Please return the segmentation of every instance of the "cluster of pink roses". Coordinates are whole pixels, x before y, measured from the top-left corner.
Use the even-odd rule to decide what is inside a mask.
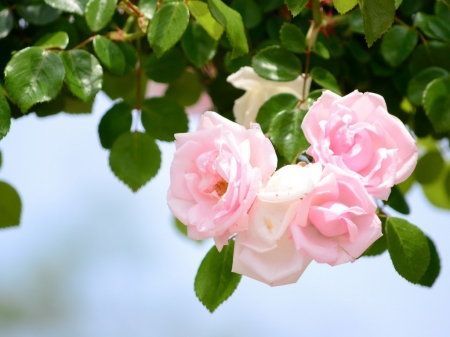
[[[392,186],[405,180],[414,170],[418,154],[415,142],[400,120],[388,113],[384,99],[376,94],[354,92],[342,98],[326,90],[307,113],[301,127],[311,146],[306,152],[315,160],[312,164],[287,165],[276,171],[277,158],[272,144],[264,135],[257,124],[252,123],[249,129],[228,120],[213,112],[207,112],[202,116],[197,132],[176,135],[176,151],[171,168],[171,183],[167,198],[169,207],[175,216],[188,227],[188,236],[194,239],[214,238],[219,251],[231,236],[236,235],[233,271],[253,278],[273,286],[296,282],[311,261],[333,265],[355,261],[368,247],[382,235],[380,221],[376,213],[377,206],[372,198],[387,200]]]

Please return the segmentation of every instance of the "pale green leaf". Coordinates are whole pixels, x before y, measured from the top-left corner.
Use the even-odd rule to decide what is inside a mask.
[[[65,49],[67,46],[69,42],[69,37],[67,33],[66,32],[58,31],[59,32],[50,33],[46,34],[35,43],[34,46],[40,47],[46,49]]]
[[[86,21],[88,25],[93,32],[97,32],[103,28],[109,23],[112,18],[116,8],[116,0],[89,0],[86,6],[85,11],[85,15]]]
[[[203,2],[199,1],[189,1],[187,4],[191,14],[210,36],[216,40],[219,40],[224,30],[223,26],[218,23],[212,16],[207,4]]]
[[[333,4],[334,6],[340,14],[343,14],[349,11],[355,7],[357,5],[358,1],[356,0],[333,0]]]

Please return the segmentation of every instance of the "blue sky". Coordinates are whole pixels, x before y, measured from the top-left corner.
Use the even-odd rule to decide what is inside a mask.
[[[419,186],[415,186],[407,197],[413,211],[409,219],[435,240],[442,260],[442,272],[432,290],[410,284],[396,273],[387,254],[374,258],[363,258],[354,263],[335,267],[311,263],[297,284],[274,288],[245,277],[233,296],[211,315],[194,296],[193,283],[196,271],[203,257],[212,245],[212,241],[199,244],[186,240],[175,231],[165,199],[170,162],[174,151],[174,144],[162,143],[163,163],[158,176],[135,194],[117,180],[108,167],[108,152],[102,149],[98,140],[97,127],[101,117],[112,103],[100,94],[92,115],[74,116],[63,114],[42,119],[30,115],[13,122],[10,133],[0,144],[3,155],[3,166],[0,172],[0,179],[9,182],[17,188],[24,200],[21,228],[0,231],[0,336],[17,337],[87,337],[194,336],[198,337],[253,336],[446,336],[450,335],[449,309],[450,297],[450,273],[447,266],[450,262],[450,213],[432,207],[423,197]]]

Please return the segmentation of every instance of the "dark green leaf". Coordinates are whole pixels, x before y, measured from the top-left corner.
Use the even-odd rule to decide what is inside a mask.
[[[231,56],[231,52],[227,52],[225,56],[225,65],[227,72],[231,73],[235,73],[236,72],[242,67],[247,66],[251,66],[251,56],[248,54],[244,54],[244,55],[237,58],[232,59]]]
[[[178,103],[183,106],[190,106],[195,104],[198,100],[202,92],[203,87],[200,81],[200,79],[197,73],[186,71],[181,77],[174,81],[170,83],[165,93],[165,96],[171,98]]]
[[[393,66],[397,66],[405,60],[410,54],[414,49],[417,43],[418,38],[418,34],[416,30],[407,28],[407,27],[399,25],[395,25],[385,34],[382,40],[381,47],[381,52],[384,58],[389,64]]]
[[[173,81],[180,77],[186,67],[186,63],[182,53],[176,47],[166,53],[159,59],[154,53],[149,56],[144,62],[143,68],[147,76],[155,82],[166,83]]]
[[[417,13],[414,17],[414,24],[420,28],[423,32],[427,36],[434,39],[438,39],[446,42],[450,42],[450,27],[447,20],[439,16],[435,15],[429,15],[422,13]]]
[[[2,9],[0,12],[0,39],[5,38],[13,28],[13,16],[10,11],[9,9]]]
[[[313,47],[313,52],[314,52],[321,57],[325,59],[329,59],[330,57],[330,53],[323,43],[319,41],[316,41]]]
[[[114,143],[117,138],[124,133],[128,133],[130,131],[132,124],[132,107],[125,102],[121,102],[116,104],[110,109],[105,113],[100,122],[98,129],[99,136],[102,147],[106,149],[110,149]]]
[[[413,53],[410,62],[410,69],[413,76],[420,71],[427,68],[432,67],[439,67],[444,69],[450,72],[450,57],[447,56],[450,55],[450,45],[442,42],[436,41],[430,41],[425,45],[419,45]]]
[[[85,11],[85,15],[86,21],[88,25],[93,32],[99,31],[107,25],[112,18],[116,8],[116,0],[89,0],[86,6]]]
[[[445,3],[450,9],[450,0],[437,0],[442,2]]]
[[[155,138],[165,141],[174,141],[174,134],[186,132],[188,131],[188,121],[187,116],[182,106],[175,102],[171,99],[166,97],[156,97],[145,100],[142,105],[142,113],[141,117],[142,123],[146,131]]]
[[[424,91],[426,87],[429,83],[435,79],[447,77],[450,74],[445,70],[438,67],[431,67],[421,71],[412,78],[408,84],[407,93],[408,98],[410,102],[418,106],[422,105],[422,99]]]
[[[450,131],[450,98],[449,94],[450,90],[450,77],[434,79],[432,82],[427,85],[423,95],[423,103],[426,113],[433,125],[436,132],[445,132]]]
[[[126,66],[126,60],[124,55],[120,48],[108,38],[98,35],[93,39],[93,44],[94,50],[99,59],[102,63],[111,73],[119,75],[124,73]]]
[[[156,175],[160,167],[161,161],[161,153],[157,145],[152,137],[146,133],[134,132],[123,133],[112,145],[109,161],[111,169],[118,178],[127,185],[135,192],[144,185],[152,178]]]
[[[440,259],[435,245],[433,241],[428,237],[427,238],[428,244],[430,252],[430,262],[428,267],[425,273],[422,277],[419,282],[419,284],[424,286],[431,287],[433,285],[440,273],[441,266],[440,265]]]
[[[426,236],[423,233],[419,228],[405,220],[400,218],[390,217],[386,223],[386,233],[389,253],[394,266],[397,272],[408,281],[415,284],[419,283],[421,279],[424,275],[430,263],[430,253]]]
[[[197,297],[211,313],[215,311],[216,308],[230,297],[237,287],[242,275],[231,272],[233,259],[234,245],[234,241],[230,240],[227,245],[223,247],[222,251],[218,252],[217,248],[213,246],[202,261],[197,273],[194,286]]]
[[[276,148],[289,162],[293,162],[301,152],[305,151],[310,146],[304,135],[301,126],[304,117],[307,111],[301,110],[290,110],[288,111],[283,111],[279,113],[274,117],[269,130],[270,134],[270,138]]]
[[[127,42],[121,42],[117,43],[117,45],[121,50],[124,54],[128,70],[128,71],[133,70],[135,69],[137,61],[138,61],[136,48],[131,43]]]
[[[274,81],[290,81],[295,79],[302,74],[302,65],[299,59],[291,52],[279,46],[271,46],[260,51],[253,57],[252,64],[255,71],[261,77]]]
[[[161,7],[155,14],[149,28],[148,35],[148,39],[151,46],[158,57],[161,57],[164,53],[175,45],[181,38],[189,22],[189,11],[187,6],[181,2],[165,3]]]
[[[69,88],[74,95],[85,101],[92,101],[102,86],[103,75],[103,71],[101,66],[95,57],[91,54],[84,50],[71,50],[71,51],[59,53],[64,64],[66,72],[66,82]]]
[[[156,10],[157,4],[158,4],[158,0],[139,0],[138,5],[138,6],[142,13],[143,12],[148,19],[152,19]]]
[[[218,23],[212,16],[207,4],[203,2],[199,1],[189,1],[187,5],[190,11],[190,13],[205,30],[209,35],[217,41],[219,40],[224,30],[223,26]]]
[[[308,4],[309,0],[284,0],[285,3],[287,7],[292,14],[293,17],[297,16],[306,5]]]
[[[256,117],[256,122],[260,124],[262,131],[265,133],[269,132],[269,128],[271,124],[273,119],[279,112],[287,110],[291,110],[295,108],[299,102],[298,98],[291,94],[284,93],[273,96],[264,103],[260,108]]]
[[[444,168],[444,161],[439,151],[435,150],[428,152],[423,156],[419,159],[416,167],[414,171],[415,179],[421,184],[429,184],[437,180],[441,173]]]
[[[395,210],[400,213],[404,214],[408,214],[410,213],[410,209],[402,193],[396,185],[394,185],[391,190],[391,192],[387,201],[387,205],[388,205]]]
[[[217,46],[217,41],[212,38],[202,27],[198,22],[191,22],[187,28],[183,36],[182,41],[182,46],[186,56],[197,68],[201,68],[206,62],[211,60],[214,56],[216,52]]]
[[[67,46],[69,42],[69,37],[67,33],[66,32],[58,31],[60,32],[49,33],[44,36],[37,41],[34,45],[35,46],[40,47],[46,49],[65,49]]]
[[[232,3],[232,8],[239,12],[242,17],[243,22],[245,26],[250,29],[255,27],[259,25],[263,18],[263,13],[261,7],[253,0],[234,0]]]
[[[387,250],[387,242],[385,232],[386,218],[384,217],[380,217],[380,221],[382,222],[382,228],[383,236],[382,236],[378,239],[371,245],[366,250],[361,256],[369,256],[369,257],[381,255],[383,253]]]
[[[22,205],[20,197],[16,190],[12,186],[5,182],[0,181],[0,228],[4,228],[9,227],[16,226],[20,224]]]
[[[356,0],[333,0],[333,4],[334,6],[340,14],[343,14],[349,11],[355,7],[357,5],[358,1]]]
[[[323,68],[319,67],[314,67],[311,71],[310,75],[314,81],[315,82],[319,85],[324,88],[332,91],[340,95],[341,95],[341,92],[338,84],[335,78],[330,72]]]
[[[65,11],[78,14],[83,16],[85,8],[89,0],[44,0],[47,4],[55,8]]]
[[[228,39],[233,47],[232,54],[232,58],[235,58],[247,53],[248,53],[248,45],[243,23],[240,14],[226,5],[220,0],[208,0],[208,5],[212,15],[226,30]]]
[[[388,31],[392,24],[394,20],[395,12],[395,6],[394,1],[390,0],[358,0],[362,14],[363,18],[364,30],[366,41],[369,47],[379,38]]]
[[[269,12],[280,8],[283,4],[283,0],[259,0],[260,5],[262,8],[264,12]]]
[[[289,23],[284,23],[280,31],[280,35],[281,41],[284,47],[289,50],[296,53],[301,53],[305,52],[307,47],[306,44],[306,38],[301,29],[294,25]]]
[[[11,120],[11,110],[8,102],[5,96],[4,95],[0,93],[0,139],[1,139],[6,136],[10,128]]]
[[[360,10],[358,6],[351,14],[349,24],[350,27],[353,32],[361,34],[364,34],[364,31],[363,18],[361,10]]]
[[[17,6],[17,10],[20,15],[28,22],[37,25],[45,25],[56,20],[59,17],[60,13],[59,11],[43,3],[36,3],[38,4],[22,5]]]
[[[350,52],[354,58],[358,61],[362,63],[367,63],[370,61],[371,57],[369,53],[365,47],[362,47],[360,43],[353,39],[348,41],[347,46]]]
[[[63,64],[59,56],[54,53],[47,51],[37,47],[30,47],[22,50],[13,56],[5,69],[6,89],[12,98],[24,113],[33,105],[39,102],[49,101],[57,96],[61,88],[65,73]]]

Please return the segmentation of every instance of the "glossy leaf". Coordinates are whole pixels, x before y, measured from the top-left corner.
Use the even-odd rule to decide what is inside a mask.
[[[450,43],[450,28],[449,24],[447,20],[439,16],[435,15],[428,15],[424,13],[418,12],[414,17],[414,24],[422,30],[424,34],[431,38],[436,39],[442,40],[442,41]]]
[[[166,53],[159,59],[154,53],[149,56],[144,62],[143,68],[147,76],[155,82],[166,83],[173,81],[180,77],[186,67],[186,62],[184,57],[182,53],[176,47]]]
[[[152,19],[156,10],[157,4],[158,4],[158,0],[139,0],[138,5],[139,8],[141,12],[143,12],[148,19]]]
[[[161,161],[161,153],[157,145],[152,137],[146,133],[134,132],[123,133],[123,134],[117,138],[111,148],[109,162],[111,169],[115,175],[135,192],[148,182],[152,178],[156,175],[160,167]]]
[[[212,15],[225,29],[227,34],[228,39],[233,48],[232,53],[232,58],[235,58],[247,53],[249,51],[243,23],[240,14],[225,4],[220,0],[208,0],[208,5]]]
[[[126,60],[124,55],[120,48],[113,42],[109,39],[102,36],[98,35],[94,37],[93,43],[94,51],[103,65],[112,73],[118,75],[123,74],[126,68]]]
[[[394,266],[397,272],[408,281],[415,284],[419,283],[421,279],[424,275],[430,263],[430,253],[426,236],[423,233],[419,228],[405,220],[400,218],[390,217],[386,223],[386,233],[389,253]]]
[[[264,78],[275,81],[292,81],[302,74],[302,65],[299,59],[291,52],[279,46],[271,46],[260,51],[253,57],[252,64],[255,71],[258,75]]]
[[[304,7],[308,4],[309,0],[284,0],[287,7],[294,17],[298,15]]]
[[[212,247],[203,260],[198,270],[195,280],[194,286],[197,297],[211,313],[215,311],[217,307],[229,298],[236,289],[241,279],[241,275],[231,272],[233,259],[234,245],[234,241],[230,240],[227,245],[224,246],[220,253],[215,246]]]
[[[428,84],[435,79],[440,78],[445,78],[450,74],[446,70],[438,67],[431,67],[426,69],[425,69],[418,73],[412,78],[408,84],[407,91],[407,95],[410,102],[416,105],[422,105],[422,99],[424,91]]]
[[[418,35],[417,31],[400,25],[395,25],[385,34],[382,40],[381,47],[381,52],[385,60],[391,65],[395,67],[402,63],[412,52],[417,45]]]
[[[344,14],[352,9],[357,5],[358,1],[356,0],[333,0],[333,4],[336,9],[340,14]]]
[[[182,45],[184,52],[186,56],[197,68],[201,68],[206,62],[211,60],[214,56],[216,52],[217,46],[217,41],[212,38],[202,27],[198,22],[191,22],[187,28],[183,36],[182,41]]]
[[[207,4],[203,2],[199,1],[189,1],[187,5],[190,11],[190,13],[205,30],[209,35],[217,41],[222,35],[224,30],[223,26],[218,23],[212,16]]]
[[[109,23],[112,18],[116,8],[116,0],[89,0],[86,6],[85,11],[85,15],[86,21],[88,25],[93,32],[96,32],[102,29]]]
[[[105,113],[100,122],[98,129],[99,136],[102,147],[106,149],[110,149],[114,143],[117,138],[121,135],[130,131],[132,124],[132,107],[125,102],[121,102],[116,104]]]
[[[8,102],[6,98],[3,94],[0,93],[0,139],[1,139],[6,136],[6,135],[9,131],[11,123],[11,110]]]
[[[262,130],[265,133],[269,132],[269,128],[271,124],[273,119],[279,112],[287,110],[291,110],[295,108],[299,102],[298,98],[291,94],[283,93],[273,96],[264,103],[260,108],[256,117],[256,122],[259,123]]]
[[[289,23],[284,23],[280,31],[280,38],[282,43],[285,48],[293,52],[297,53],[301,53],[305,52],[307,47],[306,44],[306,38],[304,34],[301,29],[294,25]]]
[[[89,0],[44,0],[47,4],[55,8],[65,11],[78,14],[83,16],[85,8]]]
[[[428,287],[432,287],[440,273],[441,266],[440,265],[440,258],[435,245],[433,241],[427,236],[428,245],[430,252],[430,262],[428,267],[425,273],[420,280],[418,284]]]
[[[12,30],[14,21],[13,20],[13,16],[10,10],[6,8],[0,10],[0,39],[5,38],[10,32]]]
[[[201,95],[203,88],[202,84],[199,77],[197,73],[189,71],[185,71],[181,77],[174,81],[170,83],[165,93],[165,96],[171,98],[178,103],[183,106],[192,106],[197,102]]]
[[[66,82],[69,88],[74,95],[85,101],[93,100],[96,95],[100,90],[102,86],[103,76],[103,71],[101,66],[95,57],[91,54],[84,50],[72,50],[67,52],[62,52],[60,56],[64,64],[66,71]]]
[[[16,190],[10,185],[6,182],[0,181],[0,228],[4,228],[9,227],[16,226],[20,224],[21,213],[22,209],[22,205],[20,197]]]
[[[164,53],[175,45],[181,38],[189,22],[189,11],[187,6],[181,2],[175,2],[171,3],[164,3],[154,16],[148,31],[148,39],[151,46],[158,57],[161,57]]]
[[[39,102],[49,101],[57,96],[61,88],[65,73],[63,64],[59,56],[53,53],[37,47],[30,47],[22,50],[13,56],[5,69],[5,83],[7,91],[22,111],[25,112],[33,105]]]
[[[390,0],[358,0],[362,14],[363,18],[364,32],[366,40],[369,47],[379,38],[388,31],[392,24],[394,20],[395,12],[395,6],[394,1]]]
[[[450,77],[434,79],[432,82],[427,85],[423,95],[423,103],[426,113],[433,125],[436,132],[445,132],[450,131],[450,97],[448,93],[450,92]]]
[[[301,152],[305,151],[310,146],[304,135],[301,126],[304,117],[307,111],[301,110],[290,110],[288,111],[283,111],[279,113],[274,117],[269,130],[270,134],[270,138],[276,148],[289,162],[293,162]]]
[[[314,82],[315,82],[319,85],[324,88],[332,91],[340,95],[341,93],[339,86],[335,78],[330,72],[323,68],[319,67],[315,67],[311,70],[310,74]]]
[[[34,45],[35,46],[40,47],[46,49],[65,49],[67,46],[69,42],[69,37],[67,33],[65,32],[60,31],[53,33],[49,33],[44,36],[37,41]]]

